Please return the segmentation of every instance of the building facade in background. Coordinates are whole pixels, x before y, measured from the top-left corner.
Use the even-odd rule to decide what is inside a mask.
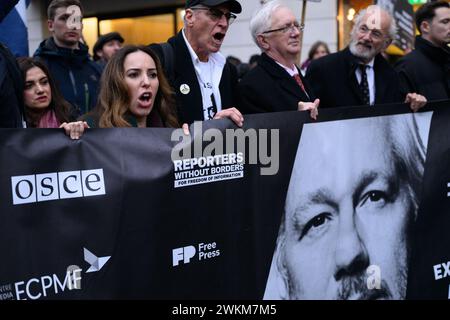
[[[82,0],[85,11],[84,28],[84,39],[91,49],[99,35],[114,31],[120,32],[125,37],[125,44],[146,44],[164,42],[170,37],[176,34],[183,26],[184,0],[132,0],[122,1],[100,0]],[[376,0],[323,0],[319,2],[308,2],[306,12],[305,30],[303,39],[302,60],[306,59],[308,51],[314,42],[321,40],[328,44],[332,52],[345,47],[348,43],[353,18],[360,9],[376,2]],[[253,13],[261,6],[261,0],[241,0],[243,10],[229,30],[221,51],[227,56],[232,55],[246,62],[252,54],[259,53],[258,47],[254,44],[249,31],[249,23]],[[29,46],[31,55],[42,40],[49,36],[46,23],[46,10],[49,0],[32,0],[28,10]],[[300,19],[302,8],[302,0],[285,0]],[[414,8],[409,4],[410,0],[377,0],[388,5]],[[412,18],[405,14],[401,14],[396,17],[403,22],[399,25],[413,31]],[[402,55],[403,51],[399,47],[390,49],[390,53]]]

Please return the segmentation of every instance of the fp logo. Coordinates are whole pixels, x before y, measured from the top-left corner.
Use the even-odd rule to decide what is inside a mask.
[[[177,248],[172,250],[172,254],[173,266],[178,266],[180,261],[183,261],[185,265],[186,264],[189,263],[191,258],[195,256],[196,252],[196,250],[194,246],[185,246],[187,247]]]

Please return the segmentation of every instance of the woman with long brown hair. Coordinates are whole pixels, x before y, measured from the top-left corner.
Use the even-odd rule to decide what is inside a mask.
[[[88,125],[82,122],[69,122],[75,120],[74,111],[71,105],[64,99],[54,81],[47,67],[41,62],[33,58],[18,58],[18,64],[20,69],[25,83],[23,93],[25,110],[24,108],[26,126],[30,128],[64,128],[67,134],[73,139],[78,139]]]
[[[94,110],[80,118],[87,121],[90,127],[108,128],[115,127],[180,127],[177,117],[171,88],[163,72],[161,64],[157,56],[149,47],[130,45],[123,48],[114,55],[107,64],[101,79],[101,86],[97,105]]]

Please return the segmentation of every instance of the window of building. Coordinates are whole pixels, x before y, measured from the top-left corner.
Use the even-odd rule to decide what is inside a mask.
[[[180,8],[162,8],[145,12],[135,12],[125,13],[120,15],[88,17],[83,19],[83,36],[85,41],[91,50],[92,55],[92,49],[99,36],[114,31],[119,32],[125,40],[124,44],[147,45],[153,43],[165,42],[169,38],[175,35],[183,26],[184,9]]]
[[[148,44],[156,42],[163,42],[165,41],[174,34],[174,27],[175,19],[173,14],[162,14],[160,15],[155,15],[138,17],[103,20],[99,22],[99,33],[100,35],[115,31],[119,32],[126,40],[126,44]]]

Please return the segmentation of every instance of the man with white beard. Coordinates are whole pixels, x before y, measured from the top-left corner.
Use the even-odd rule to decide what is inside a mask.
[[[396,33],[395,21],[387,11],[376,5],[372,5],[360,11],[355,19],[355,23],[351,33],[351,43],[347,48],[339,52],[324,57],[314,61],[308,69],[306,76],[314,92],[321,102],[321,108],[346,106],[373,105],[404,102],[409,103],[412,111],[416,111],[426,104],[426,98],[416,93],[408,93],[405,98],[401,93],[399,78],[396,72],[382,56],[381,52],[387,49],[395,37]]]

